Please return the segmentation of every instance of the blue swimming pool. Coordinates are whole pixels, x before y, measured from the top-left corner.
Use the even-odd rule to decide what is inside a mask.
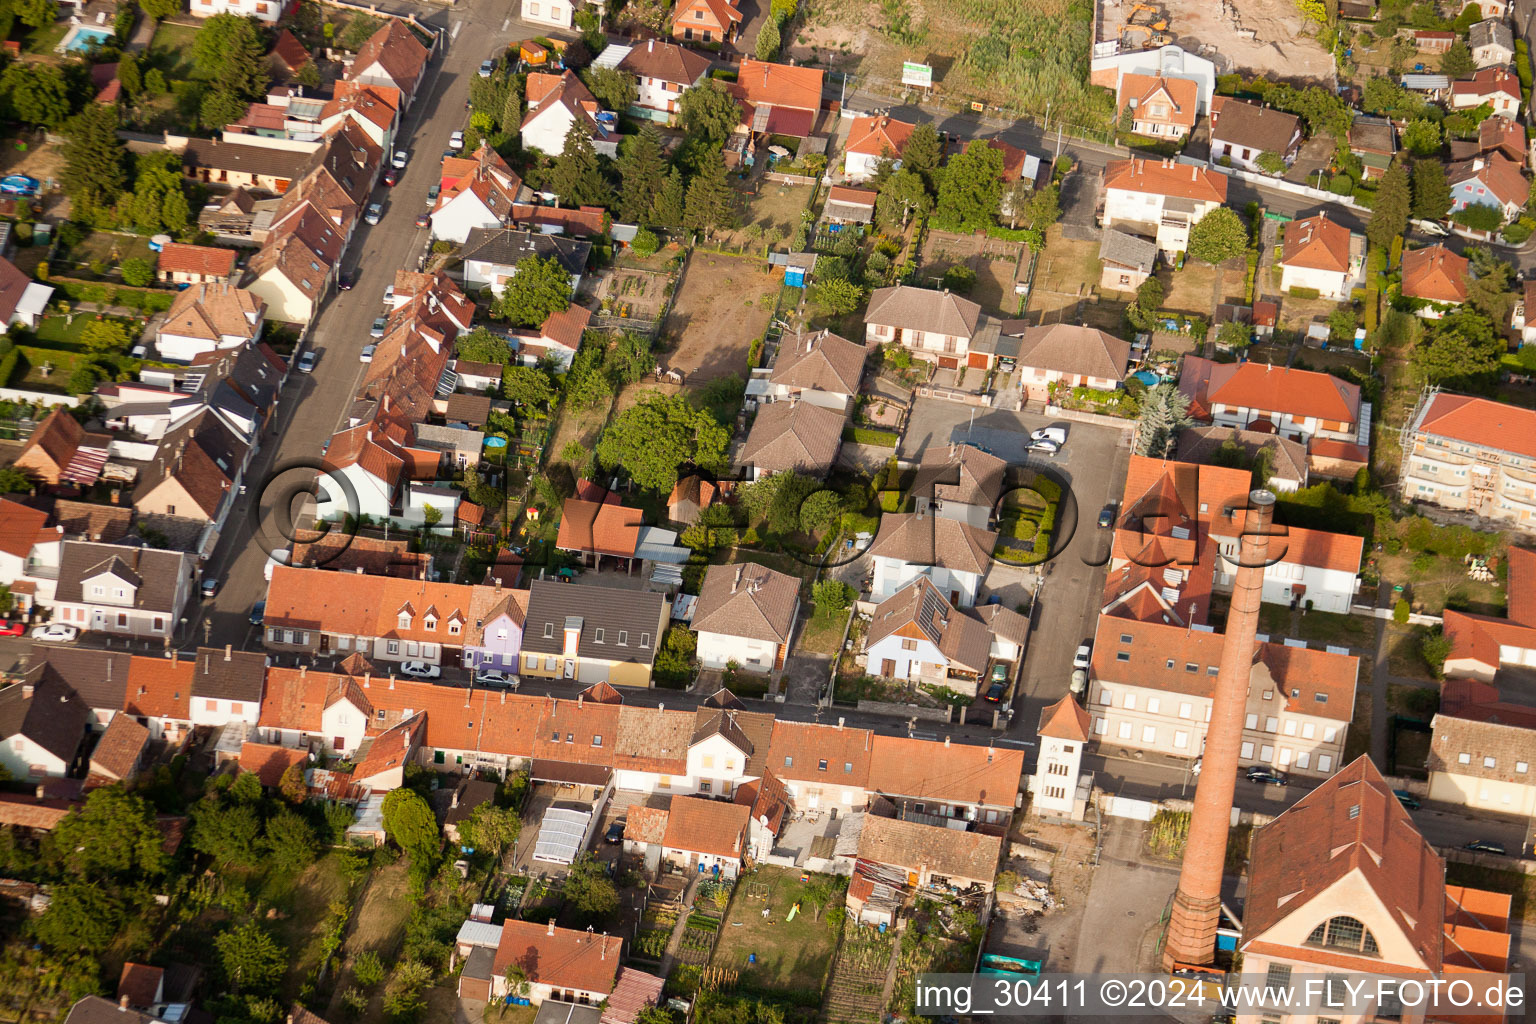
[[[111,30],[88,26],[74,26],[65,41],[65,49],[71,52],[86,52],[109,41],[114,34]]]

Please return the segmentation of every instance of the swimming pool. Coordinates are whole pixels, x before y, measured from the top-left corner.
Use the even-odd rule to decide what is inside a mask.
[[[90,26],[78,25],[71,28],[59,45],[58,50],[79,53],[86,52],[111,40],[114,34],[111,30]]]

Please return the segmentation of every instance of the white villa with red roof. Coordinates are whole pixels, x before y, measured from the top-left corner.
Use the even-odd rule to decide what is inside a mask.
[[[900,166],[902,152],[908,139],[916,126],[882,114],[854,119],[845,148],[844,175],[849,182],[859,182],[873,176],[881,161],[890,158],[896,167]]]
[[[1321,298],[1342,301],[1349,298],[1352,288],[1363,284],[1362,271],[1364,265],[1365,239],[1329,218],[1325,212],[1315,216],[1293,221],[1285,226],[1285,235],[1281,261],[1282,272],[1281,289],[1287,292],[1300,288],[1316,290]]]
[[[1369,444],[1370,404],[1362,401],[1359,387],[1330,374],[1251,362],[1222,364],[1200,357],[1187,357],[1184,364],[1178,388],[1190,401],[1190,414],[1198,421],[1243,429],[1259,429],[1309,444],[1315,439],[1327,439],[1365,446]]]
[[[1111,161],[1104,170],[1105,202],[1102,227],[1118,226],[1129,233],[1155,238],[1160,249],[1168,254],[1187,250],[1190,229],[1209,212],[1226,202],[1228,181],[1225,175],[1190,164],[1135,158]]]
[[[600,125],[596,117],[601,105],[575,74],[568,70],[559,75],[541,72],[527,74],[526,97],[528,110],[520,129],[523,146],[555,157],[563,151],[565,139],[572,125],[579,122],[589,131],[595,151],[613,158],[617,150],[617,136]]]
[[[1528,530],[1536,528],[1536,422],[1536,412],[1479,397],[1432,390],[1421,399],[1406,428],[1398,491],[1403,499],[1476,514],[1482,518]]]

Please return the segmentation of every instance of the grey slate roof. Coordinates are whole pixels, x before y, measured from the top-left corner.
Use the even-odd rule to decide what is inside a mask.
[[[222,649],[200,647],[197,652],[191,693],[196,697],[259,702],[263,696],[267,659],[263,653],[234,651],[228,646]]]
[[[1469,46],[1474,51],[1484,46],[1496,45],[1514,52],[1514,38],[1510,27],[1500,19],[1488,19],[1474,24],[1469,31]]]
[[[556,259],[569,274],[577,275],[583,272],[592,248],[591,243],[558,235],[538,233],[512,228],[472,228],[461,252],[462,258],[507,266],[512,266],[531,256]]]
[[[578,584],[562,584],[548,579],[531,582],[522,647],[527,653],[560,654],[564,648],[564,629],[568,619],[580,619],[581,629],[577,652],[579,657],[649,665],[653,663],[669,607],[664,595]],[[596,643],[596,629],[604,629],[604,643]],[[618,633],[627,632],[626,644],[618,644]]]
[[[175,600],[179,581],[190,574],[187,559],[183,552],[65,540],[63,547],[55,601],[63,603],[95,603],[83,595],[82,581],[98,573],[119,565],[143,580],[131,608],[170,614],[175,611]]]
[[[33,669],[42,669],[44,678],[64,684],[80,696],[90,708],[117,711],[124,707],[131,661],[130,653],[87,648],[79,646],[55,646],[33,645],[29,662]]]
[[[83,699],[64,684],[47,678],[42,673],[28,674],[29,683],[12,685],[0,691],[0,741],[21,735],[69,764],[78,750],[90,717],[90,712]]]
[[[1157,254],[1156,242],[1114,229],[1107,229],[1103,233],[1099,258],[1103,261],[1133,268],[1144,273],[1150,273],[1154,267]]]

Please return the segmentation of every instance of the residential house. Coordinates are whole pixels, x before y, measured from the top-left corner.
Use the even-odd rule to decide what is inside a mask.
[[[180,657],[168,658],[151,655],[136,655],[130,659],[127,675],[127,682],[120,705],[121,710],[145,726],[153,739],[165,741],[168,745],[177,746],[190,735],[192,728],[191,711],[193,672],[193,660]]]
[[[405,766],[416,760],[424,739],[426,720],[424,714],[418,713],[376,736],[366,750],[361,753],[352,773],[353,783],[375,793],[387,792],[403,787]]]
[[[1120,81],[1128,75],[1188,79],[1198,84],[1198,113],[1207,113],[1216,89],[1217,69],[1213,62],[1175,45],[1167,45],[1158,48],[1138,49],[1121,48],[1112,54],[1093,57],[1090,64],[1090,84],[1108,89],[1120,95]]]
[[[1136,134],[1181,142],[1190,134],[1195,124],[1200,103],[1199,83],[1191,79],[1132,73],[1121,76],[1117,93],[1117,112],[1122,121],[1129,115],[1131,131]]]
[[[496,584],[490,597],[490,604],[478,618],[483,624],[478,630],[479,642],[465,649],[466,665],[478,670],[495,670],[516,676],[519,667],[522,640],[530,594],[529,590],[505,589]]]
[[[488,805],[494,807],[498,788],[494,782],[466,776],[451,790],[446,807],[440,807],[440,816],[444,835],[453,843],[461,843],[463,839],[459,827],[473,815],[478,808]]]
[[[867,801],[873,735],[868,729],[845,728],[841,718],[836,725],[791,722],[779,719],[773,721],[767,764],[786,787],[796,809],[814,811],[827,807],[840,808],[840,814],[862,809]]]
[[[1120,292],[1135,292],[1155,270],[1158,248],[1156,242],[1118,230],[1106,228],[1102,233],[1099,257],[1102,266],[1100,284],[1103,289]]]
[[[958,521],[983,531],[990,526],[1005,489],[1006,461],[973,445],[953,443],[947,446],[933,445],[927,448],[913,478],[910,490],[917,513]]]
[[[1440,244],[1403,252],[1401,267],[1401,293],[1404,297],[1424,301],[1416,311],[1419,316],[1431,319],[1439,319],[1447,309],[1466,302],[1469,260]]]
[[[1505,67],[1489,67],[1451,83],[1449,99],[1452,111],[1471,109],[1487,104],[1492,108],[1494,114],[1508,118],[1517,118],[1521,104],[1521,89],[1516,75]]]
[[[1101,751],[1112,747],[1193,759],[1201,754],[1225,637],[1204,627],[1161,621],[1140,621],[1107,614],[1101,617],[1096,631],[1087,705],[1093,718],[1093,734]],[[1250,670],[1240,754],[1243,764],[1272,765],[1283,770],[1327,776],[1340,765],[1354,704],[1358,659],[1354,656],[1266,642],[1259,644]]]
[[[598,153],[612,157],[616,156],[618,139],[617,134],[597,119],[601,106],[574,72],[567,70],[558,75],[546,72],[530,72],[526,78],[527,113],[521,125],[521,137],[524,147],[552,156],[558,155],[563,151],[565,138],[573,124],[579,123],[591,136],[593,145]]]
[[[800,609],[799,579],[754,563],[710,566],[704,577],[691,625],[697,636],[697,657],[704,668],[719,670],[734,664],[749,671],[770,672],[783,668]]]
[[[517,331],[509,332],[509,337],[516,343],[518,360],[523,365],[533,366],[544,360],[550,362],[559,374],[569,371],[593,314],[585,307],[572,303],[566,310],[550,314],[536,330]]]
[[[243,242],[252,242],[258,200],[245,188],[237,187],[219,196],[212,196],[199,212],[198,219],[199,227],[220,239]]]
[[[123,997],[127,997],[126,1006],[130,1009],[149,1011],[153,1006],[165,1002],[165,969],[138,963],[128,962],[123,965],[117,991],[121,1006]]]
[[[590,242],[568,238],[561,235],[545,234],[510,228],[488,228],[477,226],[468,230],[461,252],[464,262],[464,285],[472,292],[490,288],[497,297],[501,295],[507,283],[517,272],[519,264],[527,258],[554,259],[570,276],[570,288],[573,295],[579,287],[592,247]]]
[[[168,138],[166,143],[181,152],[184,176],[206,184],[213,184],[283,195],[303,173],[310,157],[306,152],[212,139],[189,138],[182,144]]]
[[[895,870],[914,888],[964,891],[975,887],[984,892],[991,892],[1003,849],[1003,839],[999,836],[955,829],[914,820],[904,820],[868,814],[858,837],[857,856],[859,861]]]
[[[228,14],[244,18],[252,18],[266,25],[275,25],[295,4],[290,0],[189,0],[188,11],[193,17],[206,18],[221,14]]]
[[[53,602],[66,529],[61,525],[49,525],[49,513],[0,497],[0,580],[5,581],[10,591],[14,610],[25,615],[37,606],[50,606]]]
[[[273,47],[268,56],[275,72],[280,75],[296,75],[308,63],[313,59],[309,50],[292,32],[285,28],[279,31],[274,42]]]
[[[683,0],[673,10],[670,21],[671,38],[689,41],[731,43],[738,37],[743,20],[743,13],[729,0]]]
[[[1367,445],[1370,404],[1362,401],[1359,387],[1330,374],[1257,363],[1220,364],[1198,357],[1188,357],[1185,361],[1178,388],[1191,400],[1191,415],[1198,421],[1239,428],[1273,428],[1279,435],[1309,444],[1318,438]]]
[[[872,177],[882,160],[890,160],[899,168],[904,147],[916,125],[881,115],[854,118],[845,146],[844,175],[849,182],[859,182]]]
[[[79,749],[88,731],[90,712],[84,700],[64,684],[44,679],[37,682],[24,682],[0,689],[0,763],[13,779],[20,780],[66,776],[74,766]]]
[[[1420,834],[1406,808],[1367,756],[1361,756],[1254,833],[1238,951],[1242,957],[1243,984],[1280,986],[1284,997],[1317,979],[1367,976],[1455,981],[1467,998],[1477,998],[1510,967],[1509,896],[1446,884],[1446,863]],[[1376,1005],[1364,1015],[1425,1017],[1426,1009],[1404,1008],[1391,987],[1389,1002]],[[1427,1016],[1499,1020],[1504,1010],[1431,1010]],[[1236,1024],[1258,1024],[1263,1011],[1257,1006],[1237,1012]],[[1347,1007],[1336,1016],[1353,1021],[1362,1015]]]
[[[1511,327],[1520,333],[1519,344],[1523,346],[1536,342],[1536,281],[1524,283],[1520,297],[1512,306],[1511,315]]]
[[[1511,546],[1508,550],[1508,613],[1505,618],[1448,609],[1442,632],[1452,643],[1444,663],[1444,675],[1494,684],[1502,667],[1536,664],[1536,568],[1536,551]]]
[[[581,0],[521,0],[522,21],[568,30],[572,28],[574,16]]]
[[[941,748],[931,741],[876,734],[871,740],[869,792],[892,802],[900,819],[957,828],[960,821],[981,825],[1007,825],[1019,803],[1025,757],[1022,750],[951,743],[947,737]]]
[[[1527,817],[1536,814],[1536,782],[1531,775],[1531,763],[1536,746],[1536,711],[1513,694],[1506,700],[1497,685],[1479,680],[1450,678],[1442,686],[1440,709],[1432,721],[1432,737],[1426,765],[1429,772],[1429,800],[1476,810]]]
[[[1001,335],[1021,339],[1016,363],[1020,369],[1020,379],[1027,401],[1050,401],[1053,390],[1084,387],[1099,391],[1116,391],[1128,373],[1131,344],[1103,331],[1079,325],[1060,323],[1030,327],[1022,319],[1002,322]]]
[[[709,874],[729,880],[740,874],[747,852],[747,838],[751,817],[750,808],[734,802],[728,803],[701,796],[677,796],[669,804],[667,824],[662,843],[662,857],[689,874]]]
[[[34,430],[13,463],[14,467],[33,479],[51,486],[70,484],[88,487],[96,482],[109,456],[110,438],[102,434],[87,432],[67,409],[61,406],[53,410]]]
[[[295,567],[323,568],[335,572],[363,573],[408,578],[432,575],[433,559],[431,553],[410,551],[411,541],[406,538],[379,538],[361,534],[351,536],[335,531],[320,532],[299,530],[290,548],[289,564]]]
[[[268,318],[288,323],[305,324],[312,319],[332,280],[332,272],[345,251],[346,235],[341,227],[307,202],[301,202],[276,218],[267,242],[250,260],[245,288],[266,305]]]
[[[1485,206],[1498,210],[1504,220],[1508,220],[1518,215],[1529,195],[1529,185],[1521,170],[1522,164],[1505,156],[1496,150],[1448,167],[1447,177],[1451,187],[1453,213],[1474,205]]]
[[[235,652],[229,644],[221,649],[199,647],[192,665],[192,676],[190,713],[193,726],[222,726],[237,722],[250,726],[257,725],[265,692],[268,657],[260,652]]]
[[[1351,123],[1349,134],[1350,152],[1361,161],[1364,179],[1376,180],[1382,177],[1390,166],[1397,153],[1396,129],[1389,119],[1364,116],[1356,116]]]
[[[897,343],[910,350],[915,357],[937,362],[940,368],[956,369],[964,363],[971,343],[982,325],[982,313],[980,304],[947,291],[935,294],[934,290],[905,285],[877,289],[872,293],[864,316],[866,323],[866,341],[880,344]]]
[[[388,85],[374,85],[353,81],[338,81],[333,87],[333,96],[321,108],[319,126],[321,132],[327,132],[344,121],[351,122],[382,150],[388,152],[392,150],[400,124],[400,107],[402,99],[398,90]]]
[[[644,43],[632,46],[617,66],[617,70],[636,76],[638,90],[637,99],[629,108],[633,114],[670,125],[678,112],[681,95],[688,89],[701,83],[709,72],[710,58],[689,49],[663,40],[648,39]]]
[[[1281,289],[1287,292],[1297,289],[1314,289],[1321,298],[1343,301],[1349,298],[1352,289],[1361,285],[1364,262],[1364,239],[1330,218],[1325,212],[1313,216],[1293,221],[1285,226],[1283,250],[1280,262],[1282,270]]]
[[[843,411],[792,398],[786,401],[769,403],[760,407],[755,416],[740,457],[742,466],[750,467],[751,479],[755,480],[780,472],[795,472],[823,480],[835,464],[840,447],[846,415]]]
[[[486,363],[471,361],[457,356],[452,364],[457,381],[457,390],[465,392],[483,394],[489,391],[499,394],[505,366],[501,363]]]
[[[753,136],[781,135],[797,139],[806,138],[815,130],[820,111],[824,73],[822,69],[804,66],[762,62],[751,58],[742,60],[736,82],[727,84],[726,89],[741,103],[743,120],[736,130]]]
[[[1490,18],[1472,25],[1468,34],[1468,40],[1474,62],[1479,69],[1506,68],[1515,60],[1514,34],[1508,24],[1500,18]]]
[[[492,995],[498,999],[509,995],[507,979],[508,968],[520,967],[529,986],[525,997],[535,1004],[554,999],[585,1005],[602,1003],[614,989],[620,971],[624,941],[622,937],[556,927],[552,918],[547,926],[528,921],[508,919],[503,924],[491,971]]]
[[[235,272],[237,252],[233,249],[221,248],[174,242],[165,245],[158,256],[156,273],[159,281],[177,284],[227,284]]]
[[[348,81],[365,85],[389,87],[398,90],[405,108],[412,103],[425,76],[431,50],[403,19],[391,18],[363,44],[348,67],[344,77]]]
[[[667,627],[670,607],[664,595],[593,586],[563,584],[550,580],[536,580],[531,584],[522,649],[522,676],[572,679],[581,683],[607,682],[616,686],[650,687],[657,643]]]
[[[1269,468],[1265,486],[1272,491],[1289,493],[1308,486],[1309,474],[1306,445],[1270,432],[1215,426],[1192,426],[1179,431],[1177,457],[1178,462],[1213,464],[1212,456],[1223,447],[1234,446],[1249,460],[1258,459],[1263,452]]]
[[[139,772],[151,739],[149,730],[129,715],[116,715],[99,738],[90,756],[87,780],[87,787],[106,785],[130,780]]]
[[[622,506],[616,493],[594,495],[597,501],[573,496],[564,502],[556,543],[557,549],[580,554],[583,567],[589,565],[595,570],[601,570],[603,557],[607,557],[623,564],[628,572],[633,571],[640,534],[644,526],[644,515],[641,509]]]
[[[830,225],[860,225],[873,223],[878,194],[875,190],[840,185],[835,185],[830,188],[821,218]]]
[[[515,202],[526,193],[522,180],[487,143],[483,141],[471,158],[451,158],[468,166],[461,171],[456,168],[450,173],[445,160],[442,189],[430,215],[433,238],[462,244],[477,230],[494,233],[512,222]]]
[[[7,259],[0,255],[0,334],[6,333],[12,325],[19,324],[30,329],[35,329],[46,310],[54,290],[51,286],[34,281]]]
[[[1090,739],[1092,719],[1074,694],[1068,693],[1056,702],[1042,709],[1037,729],[1040,740],[1040,752],[1032,782],[1032,812],[1041,816],[1054,816],[1083,820],[1087,801],[1078,799],[1084,783],[1091,787],[1091,778],[1080,778],[1082,756]]]
[[[827,330],[809,334],[783,338],[762,398],[767,401],[797,400],[845,413],[849,411],[859,391],[867,349],[864,345],[849,341]],[[749,386],[748,393],[752,394],[754,389]]]
[[[868,550],[873,566],[871,601],[884,602],[920,576],[930,581],[957,607],[969,607],[976,602],[981,581],[990,567],[990,556],[997,539],[997,534],[959,518],[952,518],[953,511],[932,513],[887,514]]]
[[[1212,100],[1210,126],[1212,161],[1219,161],[1225,158],[1233,165],[1251,171],[1264,171],[1258,160],[1266,153],[1280,158],[1287,168],[1295,159],[1301,147],[1302,131],[1300,119],[1294,115],[1230,97],[1217,96]]]
[[[186,288],[177,294],[156,334],[155,348],[163,359],[178,362],[190,362],[195,356],[221,349],[229,349],[256,342],[260,337],[265,318],[265,303],[254,293],[222,281],[215,284],[201,283]]]
[[[64,1018],[64,1024],[154,1024],[159,1018],[124,1006],[117,1002],[92,995],[83,998],[74,1003]],[[225,0],[211,0],[222,6]]]
[[[1525,127],[1517,121],[1504,118],[1486,118],[1478,127],[1477,153],[1498,152],[1524,167],[1529,159]]]
[[[193,569],[191,559],[181,551],[70,541],[63,542],[54,607],[55,619],[79,629],[149,639],[169,639],[177,628],[193,587]]]
[[[919,575],[876,607],[866,640],[868,671],[881,677],[948,687],[962,693],[974,694],[990,659],[991,637],[986,627],[976,618],[957,609],[927,575]]]
[[[1403,499],[1475,514],[1484,519],[1526,529],[1536,522],[1536,486],[1531,482],[1536,472],[1536,412],[1485,398],[1432,391],[1421,398],[1410,419],[1400,468],[1399,493]]]
[[[1108,162],[1104,172],[1105,202],[1101,225],[1106,228],[1118,226],[1129,233],[1155,238],[1161,252],[1178,253],[1187,249],[1190,229],[1208,212],[1225,203],[1227,194],[1227,177],[1215,171],[1166,160],[1161,161],[1133,158]]]
[[[239,494],[240,482],[252,452],[251,444],[210,408],[204,408],[165,434],[148,464],[141,471],[132,496],[133,506],[140,515],[162,515],[211,524],[215,531],[221,530]],[[262,422],[259,418],[254,426],[258,434]]]

